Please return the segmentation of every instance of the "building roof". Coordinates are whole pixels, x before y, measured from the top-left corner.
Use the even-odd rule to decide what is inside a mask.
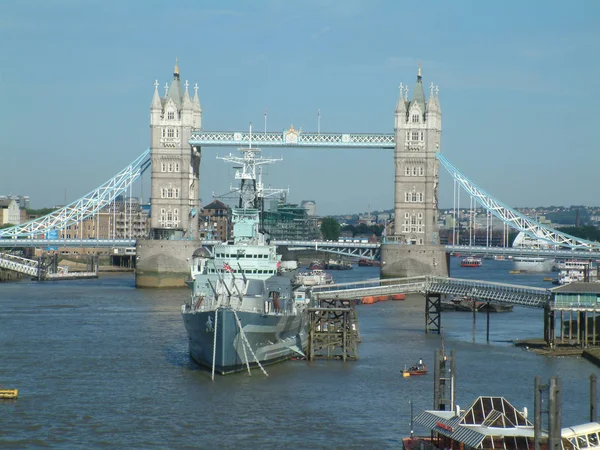
[[[211,203],[203,207],[204,210],[211,209],[229,209],[229,207],[225,204],[222,202],[218,200],[214,200]]]
[[[12,201],[18,204],[14,199],[0,199],[0,207],[4,208],[5,207],[9,207]]]
[[[463,443],[468,447],[478,448],[486,437],[520,437],[533,438],[534,433],[533,424],[527,420],[524,414],[515,409],[504,397],[490,397],[480,396],[465,411],[425,411],[415,418],[416,422],[455,441]]]
[[[552,292],[560,294],[582,294],[586,293],[591,294],[600,294],[600,282],[574,282],[568,284],[551,289]]]

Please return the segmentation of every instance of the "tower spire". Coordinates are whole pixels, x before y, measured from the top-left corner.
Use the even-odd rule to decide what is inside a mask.
[[[421,108],[421,112],[424,112],[425,108],[425,103],[426,103],[424,91],[422,83],[421,66],[419,62],[418,68],[418,72],[416,84],[413,94],[411,104],[420,104],[422,109]]]
[[[178,59],[176,56],[176,61],[173,74],[175,79],[179,79],[179,70],[178,63]]]

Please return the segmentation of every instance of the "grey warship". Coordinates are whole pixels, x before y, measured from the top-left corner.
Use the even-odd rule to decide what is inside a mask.
[[[295,356],[304,356],[307,340],[307,312],[308,300],[304,295],[304,291],[295,291],[291,282],[291,276],[281,271],[281,257],[260,228],[260,206],[268,191],[262,185],[262,165],[277,161],[260,157],[260,149],[250,147],[240,149],[242,157],[228,156],[221,159],[241,165],[236,168],[235,178],[241,182],[239,188],[240,198],[238,207],[232,209],[233,241],[216,244],[212,250],[202,247],[195,251],[191,261],[189,285],[192,289],[191,298],[182,307],[182,316],[188,336],[190,357],[198,363],[212,369],[212,373],[227,374],[259,367],[266,373],[263,366],[285,360]]]

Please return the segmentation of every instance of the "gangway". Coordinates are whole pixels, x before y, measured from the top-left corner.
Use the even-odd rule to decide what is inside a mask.
[[[429,276],[388,279],[374,279],[365,281],[317,286],[312,291],[315,298],[347,298],[359,299],[367,296],[386,295],[405,293],[438,294],[456,296],[468,296],[482,300],[492,301],[506,304],[540,308],[544,308],[550,300],[552,294],[549,289],[476,280]]]
[[[7,253],[0,253],[0,268],[13,271],[33,277],[38,277],[39,269],[39,262],[18,256]]]
[[[358,282],[318,286],[312,289],[312,295],[315,300],[320,301],[326,299],[353,299],[358,300],[365,297],[372,296],[414,293],[422,293],[425,297],[425,331],[441,334],[441,299],[443,295],[454,296],[466,296],[474,300],[480,300],[505,304],[547,309],[552,297],[552,292],[548,289],[478,280],[470,280],[444,277],[428,276],[415,277],[388,279],[375,279]],[[489,314],[487,335],[489,341]]]
[[[4,269],[24,274],[41,281],[43,280],[54,281],[93,278],[97,278],[98,274],[97,270],[93,271],[79,272],[69,272],[68,268],[64,268],[56,265],[48,264],[42,264],[38,261],[7,253],[0,253],[0,269]]]

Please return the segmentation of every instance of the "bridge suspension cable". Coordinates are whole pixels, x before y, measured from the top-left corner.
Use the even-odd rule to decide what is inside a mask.
[[[93,191],[79,199],[49,214],[22,224],[0,230],[0,238],[38,237],[53,230],[60,230],[79,222],[95,214],[115,200],[121,194],[127,190],[151,164],[149,148],[128,166],[112,178]]]
[[[504,223],[519,231],[523,232],[534,239],[540,239],[554,246],[567,247],[574,249],[581,249],[600,250],[600,243],[579,238],[559,231],[541,224],[529,218],[506,205],[493,197],[480,188],[466,177],[441,154],[437,152],[436,157],[444,167],[450,174],[454,180],[460,184],[469,194],[473,198],[487,210],[497,217]]]

